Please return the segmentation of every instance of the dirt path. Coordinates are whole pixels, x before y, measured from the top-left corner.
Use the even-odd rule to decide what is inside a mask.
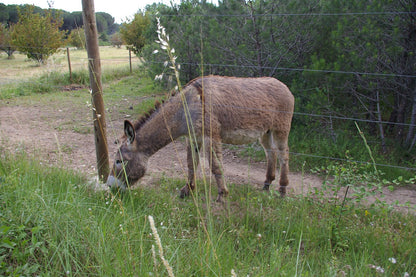
[[[95,148],[93,135],[86,130],[91,130],[90,115],[88,109],[74,111],[72,107],[63,103],[55,103],[51,105],[0,105],[0,140],[1,146],[11,151],[25,151],[37,157],[46,164],[55,165],[63,165],[91,176],[96,175],[95,162]],[[158,152],[149,160],[148,171],[145,177],[140,181],[138,185],[147,185],[156,183],[162,174],[166,176],[186,179],[186,154],[184,142],[180,140],[169,145]],[[266,166],[264,162],[257,163],[251,162],[246,159],[237,157],[231,150],[225,150],[224,157],[225,178],[229,182],[240,184],[246,183],[254,185],[260,190],[265,177],[265,170]],[[289,194],[301,194],[322,186],[322,180],[317,176],[292,172],[289,177],[290,181]],[[398,208],[404,211],[416,212],[416,185],[398,188],[391,192],[386,189],[384,193],[386,202],[391,203],[397,200],[402,204],[409,202],[413,208]],[[108,122],[109,136],[109,141],[114,141],[122,130],[122,119]],[[115,145],[109,144],[110,156],[116,150]],[[272,189],[278,189],[275,184]],[[205,165],[205,172],[209,172]]]

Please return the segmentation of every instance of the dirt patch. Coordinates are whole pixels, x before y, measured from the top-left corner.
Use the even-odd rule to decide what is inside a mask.
[[[91,177],[96,175],[95,160],[95,148],[93,134],[87,130],[92,130],[91,112],[84,107],[76,109],[64,103],[55,103],[51,105],[6,105],[0,106],[0,142],[3,147],[11,151],[25,151],[37,157],[46,164],[55,165],[63,165],[68,168],[83,172]],[[140,181],[139,185],[156,184],[162,175],[177,178],[186,178],[186,152],[183,140],[179,140],[162,149],[149,159],[148,171],[145,177]],[[247,159],[237,157],[232,150],[224,150],[224,163],[225,177],[228,182],[239,184],[251,184],[261,190],[265,176],[266,163],[262,162],[251,162]],[[322,186],[322,179],[317,176],[292,172],[289,177],[290,181],[289,194],[300,194],[309,192]],[[409,203],[413,208],[400,207],[399,210],[415,212],[416,198],[416,184],[408,187],[400,187],[391,192],[385,188],[384,194],[386,203],[393,203],[397,202],[401,204]],[[108,120],[108,141],[114,141],[121,133],[123,115],[114,114],[107,118],[118,118],[114,120]],[[201,162],[202,168],[199,172],[209,172],[206,160]],[[115,145],[110,142],[109,147],[110,157],[116,150]],[[273,185],[271,189],[277,189],[277,185]]]

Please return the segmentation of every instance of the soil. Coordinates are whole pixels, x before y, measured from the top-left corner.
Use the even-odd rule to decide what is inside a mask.
[[[82,172],[92,178],[96,175],[96,164],[94,137],[92,133],[91,112],[84,107],[75,109],[69,105],[55,102],[51,105],[39,104],[23,104],[17,105],[8,103],[0,105],[0,139],[1,147],[13,152],[18,151],[24,151],[38,158],[42,163],[60,166]],[[148,171],[144,178],[139,181],[138,186],[155,185],[162,176],[184,179],[184,185],[186,178],[186,153],[183,139],[170,144],[158,152],[149,160]],[[252,162],[247,158],[237,156],[232,150],[225,149],[224,154],[224,167],[226,181],[238,184],[250,184],[261,190],[265,176],[266,162]],[[318,176],[296,172],[291,172],[289,177],[290,183],[288,191],[289,196],[310,192],[322,188],[323,180]],[[392,191],[384,188],[384,199],[388,204],[396,201],[401,204],[409,203],[410,207],[396,206],[398,210],[406,212],[416,213],[416,184],[405,187],[399,187]],[[123,114],[115,114],[116,107],[112,107],[111,118],[117,118],[113,120],[107,118],[108,140],[113,142],[122,133]],[[116,150],[115,145],[110,142],[109,146],[110,158]],[[208,174],[207,162],[201,161],[202,167]],[[271,189],[277,190],[277,180]],[[376,199],[369,199],[370,203]]]

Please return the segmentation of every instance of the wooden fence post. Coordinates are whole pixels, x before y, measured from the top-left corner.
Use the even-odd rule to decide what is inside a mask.
[[[94,131],[97,161],[97,166],[99,179],[104,182],[107,178],[109,174],[109,167],[108,148],[106,136],[106,126],[104,104],[102,96],[101,69],[98,41],[98,34],[93,0],[82,0],[83,18],[86,40],[86,45],[88,56],[89,73],[92,99]]]
[[[132,74],[132,59],[131,50],[129,47],[129,60],[130,70],[130,74]]]
[[[67,57],[69,69],[70,82],[72,83],[72,70],[71,66],[70,53],[69,47],[67,47]]]

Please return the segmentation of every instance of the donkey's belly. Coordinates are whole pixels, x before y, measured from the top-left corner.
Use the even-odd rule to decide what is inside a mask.
[[[261,135],[263,135],[264,131],[258,130],[245,130],[239,129],[241,130],[229,130],[221,132],[222,142],[225,143],[232,144],[236,145],[247,144],[254,142],[259,139]]]

